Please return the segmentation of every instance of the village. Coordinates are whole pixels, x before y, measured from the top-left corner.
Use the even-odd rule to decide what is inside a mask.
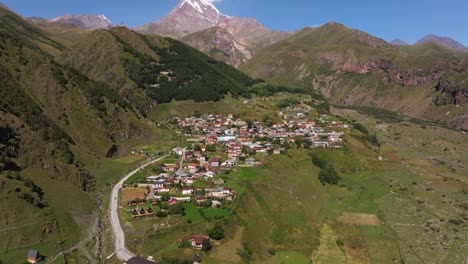
[[[266,120],[259,122],[246,121],[236,117],[232,114],[223,115],[217,114],[200,115],[174,119],[172,123],[177,126],[178,132],[185,137],[186,144],[172,149],[170,155],[157,164],[139,172],[125,183],[125,187],[122,191],[122,202],[124,203],[127,219],[134,220],[151,217],[158,218],[164,218],[173,215],[181,215],[187,224],[192,224],[224,218],[231,214],[231,203],[237,198],[237,192],[230,187],[229,173],[243,167],[250,167],[261,166],[263,158],[269,155],[282,155],[291,147],[300,148],[342,148],[344,132],[349,126],[334,120],[332,117],[322,116],[313,121],[309,120],[306,113],[292,113],[277,112],[277,122]],[[182,242],[188,242],[192,247],[201,249],[203,240],[209,239],[204,235],[195,235],[182,238]]]

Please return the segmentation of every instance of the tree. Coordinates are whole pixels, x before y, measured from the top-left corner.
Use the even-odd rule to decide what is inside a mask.
[[[208,239],[204,239],[202,242],[202,251],[207,252],[211,250],[212,249],[212,245],[210,239],[206,238]]]
[[[211,200],[207,200],[202,202],[199,204],[200,207],[207,208],[211,207],[212,203]]]
[[[221,225],[217,224],[209,231],[209,237],[216,240],[220,240],[224,238],[225,237],[224,230]]]
[[[337,185],[340,179],[340,177],[334,168],[330,166],[328,166],[320,170],[319,177],[320,182],[324,185],[327,184],[333,185]]]
[[[178,215],[176,214],[183,215],[184,213],[184,208],[183,203],[177,203],[176,204],[169,206],[168,213],[168,214],[173,215]]]
[[[156,216],[159,217],[167,217],[167,213],[164,211],[163,211],[159,210],[161,211],[156,212]]]

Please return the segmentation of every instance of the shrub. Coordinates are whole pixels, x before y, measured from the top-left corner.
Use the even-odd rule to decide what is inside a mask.
[[[209,237],[216,240],[220,240],[224,238],[225,236],[224,230],[221,225],[217,224],[209,231]]]
[[[315,154],[312,154],[312,161],[314,165],[322,169],[326,167],[327,163],[327,161],[326,161]]]
[[[274,248],[270,248],[269,250],[268,248],[268,254],[271,256],[275,256],[276,254],[276,250]]]
[[[157,213],[156,211],[156,216],[159,217],[167,217],[167,212],[163,211],[158,211]]]
[[[202,242],[202,251],[207,252],[211,250],[212,249],[212,245],[210,239],[204,239]]]
[[[323,169],[322,168],[319,174],[319,179],[320,181],[323,185],[328,184],[333,185],[337,185],[340,179],[340,177],[334,168],[330,166],[328,166]]]
[[[369,134],[369,131],[368,130],[363,124],[359,123],[354,123],[353,126],[354,129],[358,130],[364,134],[367,134],[365,135]]]
[[[173,215],[183,215],[184,213],[184,207],[183,203],[176,203],[176,204],[169,206],[168,213],[168,214]]]
[[[242,246],[243,244],[243,248],[239,249],[238,247],[236,254],[240,256],[245,263],[250,263],[253,253],[248,244],[246,241],[243,241]]]

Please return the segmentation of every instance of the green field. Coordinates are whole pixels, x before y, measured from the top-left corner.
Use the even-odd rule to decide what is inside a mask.
[[[211,219],[216,219],[228,217],[230,213],[229,212],[228,210],[217,208],[206,208],[208,209],[203,209],[203,215],[208,218]]]
[[[190,219],[191,223],[196,224],[203,222],[204,220],[203,216],[200,213],[198,208],[192,203],[186,203],[184,204],[185,212],[184,220],[187,221]]]

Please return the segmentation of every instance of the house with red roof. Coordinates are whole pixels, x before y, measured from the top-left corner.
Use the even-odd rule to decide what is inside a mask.
[[[183,238],[184,241],[189,241],[191,244],[193,248],[201,249],[202,247],[203,240],[208,239],[209,239],[208,236],[199,235],[197,236],[188,236]]]
[[[220,165],[220,161],[221,161],[220,157],[213,157],[210,161],[211,166],[215,167],[219,167]]]
[[[168,202],[168,203],[170,206],[176,204],[180,202],[180,201],[174,198],[171,198]]]

